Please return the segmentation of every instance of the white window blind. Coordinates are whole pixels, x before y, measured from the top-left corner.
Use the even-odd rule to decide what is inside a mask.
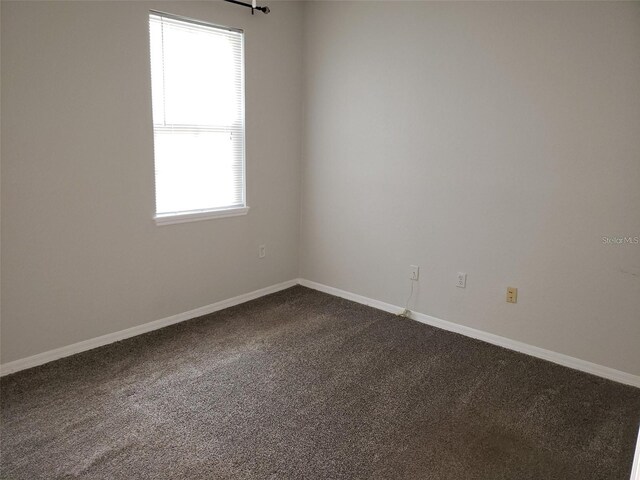
[[[153,12],[150,16],[150,41],[156,196],[156,217],[223,211],[245,206],[244,97],[243,32],[187,20]]]

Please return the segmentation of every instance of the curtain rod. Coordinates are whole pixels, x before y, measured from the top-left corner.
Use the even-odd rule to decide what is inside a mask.
[[[247,3],[237,0],[223,0],[229,3],[231,3],[251,8],[251,12],[253,16],[254,10],[258,10],[263,12],[263,13],[267,14],[271,11],[270,10],[268,6],[264,6],[260,7],[256,5],[256,0],[252,0],[251,4]]]

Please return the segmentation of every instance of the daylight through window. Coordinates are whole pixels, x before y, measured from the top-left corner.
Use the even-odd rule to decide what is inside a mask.
[[[243,32],[177,18],[157,13],[150,13],[150,40],[156,199],[156,219],[162,224],[162,219],[217,216],[217,214],[246,213],[245,193]]]

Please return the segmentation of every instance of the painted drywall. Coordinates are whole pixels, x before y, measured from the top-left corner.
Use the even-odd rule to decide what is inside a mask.
[[[640,236],[640,2],[308,2],[305,12],[305,130],[302,178],[300,273],[303,278],[393,304],[403,305],[410,291],[409,264],[420,265],[420,279],[409,305],[415,311],[627,372],[640,374],[640,243],[603,244],[602,236]],[[506,286],[519,287],[518,304],[505,303]],[[466,289],[455,288],[458,271],[468,273]]]
[[[299,172],[301,144],[301,4],[284,2],[271,5],[272,14],[251,16],[250,10],[221,2],[2,2],[1,28],[2,112],[2,358],[4,363],[177,314],[296,277],[298,269]],[[158,227],[154,222],[154,190],[148,34],[148,12],[150,8],[246,30],[246,143],[249,215]],[[267,244],[267,258],[258,260],[258,244]]]
[[[1,198],[1,363],[5,363],[174,315],[298,276],[393,304],[404,304],[409,293],[408,264],[421,265],[421,276],[409,306],[419,312],[631,373],[640,374],[640,245],[603,245],[602,236],[640,236],[640,3],[581,3],[271,2],[272,14],[251,16],[246,9],[215,2],[1,2],[2,161]],[[247,152],[249,216],[160,227],[153,223],[154,196],[147,24],[147,12],[151,8],[245,29],[247,37]],[[503,301],[507,284],[519,287],[519,303],[511,306]],[[454,288],[456,271],[468,272],[467,289]],[[267,259],[257,259],[257,245],[267,243]],[[304,143],[300,190],[301,137]]]

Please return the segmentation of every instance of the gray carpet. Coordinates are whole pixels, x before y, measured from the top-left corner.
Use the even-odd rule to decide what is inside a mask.
[[[612,480],[629,478],[636,432],[640,417],[640,390],[591,376],[301,287],[296,287],[249,303],[3,378],[1,385],[1,475],[3,479],[304,479],[511,479]]]

